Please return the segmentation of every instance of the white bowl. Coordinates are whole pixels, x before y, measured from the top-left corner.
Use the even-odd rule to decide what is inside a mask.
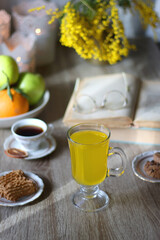
[[[0,118],[0,128],[7,128],[11,127],[13,123],[21,119],[26,118],[31,118],[36,116],[42,112],[42,111],[45,107],[49,100],[50,96],[50,92],[48,91],[49,90],[45,91],[44,95],[41,101],[40,102],[35,108],[31,110],[26,113],[22,114],[12,117],[4,118]]]

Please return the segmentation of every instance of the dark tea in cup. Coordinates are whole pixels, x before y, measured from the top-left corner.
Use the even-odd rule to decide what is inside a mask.
[[[43,131],[44,130],[40,127],[32,125],[27,125],[25,126],[24,126],[17,128],[15,132],[16,132],[16,134],[23,136],[34,136],[42,133]]]

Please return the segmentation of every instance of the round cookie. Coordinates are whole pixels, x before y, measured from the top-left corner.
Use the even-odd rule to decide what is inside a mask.
[[[158,152],[154,154],[153,157],[153,158],[155,162],[160,164],[160,152]]]
[[[156,161],[151,160],[153,161],[147,161],[145,165],[144,166],[144,170],[148,176],[158,179],[160,179],[160,164],[155,162]]]

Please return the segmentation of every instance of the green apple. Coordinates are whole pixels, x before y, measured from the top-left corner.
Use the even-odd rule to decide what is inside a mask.
[[[5,55],[0,55],[0,87],[2,87],[6,82],[7,84],[7,78],[8,77],[10,85],[15,84],[18,80],[19,75],[19,71],[18,66],[16,62],[12,57]],[[7,77],[5,76],[7,75]]]
[[[42,76],[39,74],[31,73],[29,72],[25,72],[20,74],[19,79],[17,85],[17,86],[22,92],[26,94],[30,105],[34,105],[37,104],[42,97],[44,93],[45,89],[45,82]]]

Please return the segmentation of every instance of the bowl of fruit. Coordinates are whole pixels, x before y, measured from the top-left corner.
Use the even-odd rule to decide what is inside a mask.
[[[34,117],[41,113],[44,108],[48,102],[50,97],[50,94],[48,90],[46,90],[44,78],[40,74],[27,72],[20,73],[16,61],[12,57],[4,55],[0,55],[0,128],[7,128],[11,126],[14,122],[23,118]]]

